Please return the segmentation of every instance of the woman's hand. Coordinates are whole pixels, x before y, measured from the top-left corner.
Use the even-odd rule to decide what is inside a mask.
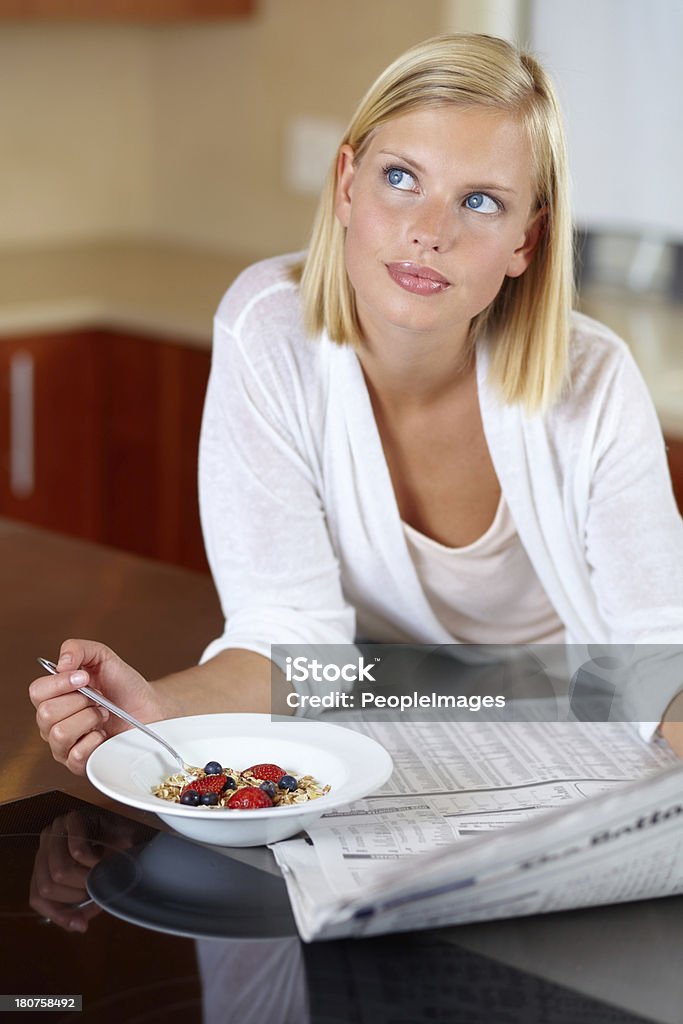
[[[91,753],[107,738],[131,727],[77,691],[79,687],[87,684],[142,721],[149,722],[166,717],[155,691],[143,677],[106,646],[92,641],[70,639],[62,644],[57,665],[58,674],[37,678],[29,685],[29,696],[36,710],[36,719],[41,736],[49,745],[55,759],[77,775],[85,775],[85,764]]]

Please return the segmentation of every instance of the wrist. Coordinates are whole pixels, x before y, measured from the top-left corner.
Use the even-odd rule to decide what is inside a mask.
[[[174,698],[170,687],[164,684],[164,679],[149,682],[151,690],[150,712],[154,717],[148,721],[160,721],[182,717],[188,714],[179,701]]]

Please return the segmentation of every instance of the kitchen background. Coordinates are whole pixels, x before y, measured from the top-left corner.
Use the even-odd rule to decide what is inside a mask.
[[[387,63],[412,43],[445,31],[487,31],[533,47],[554,73],[567,114],[575,181],[576,232],[582,248],[581,306],[627,337],[647,379],[667,438],[678,499],[683,505],[683,212],[676,182],[681,178],[681,69],[673,51],[683,37],[682,0],[573,0],[344,0],[0,0],[0,419],[0,514],[194,568],[205,568],[196,507],[196,445],[208,364],[213,310],[237,271],[255,259],[305,246],[319,185],[344,124],[367,86]]]

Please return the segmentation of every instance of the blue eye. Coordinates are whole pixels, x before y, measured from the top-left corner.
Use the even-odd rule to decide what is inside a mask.
[[[487,214],[495,213],[499,212],[501,207],[493,198],[484,193],[472,193],[466,198],[465,203],[468,209]]]
[[[389,167],[384,169],[384,173],[386,180],[391,186],[400,190],[412,190],[415,184],[415,180],[412,174],[397,167]]]

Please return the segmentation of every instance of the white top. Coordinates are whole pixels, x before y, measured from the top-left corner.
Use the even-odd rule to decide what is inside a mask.
[[[214,349],[200,444],[200,508],[208,556],[227,622],[223,635],[208,646],[203,661],[225,648],[242,647],[269,656],[271,644],[348,644],[358,636],[380,642],[456,643],[430,606],[410,556],[363,374],[354,349],[304,335],[298,289],[286,271],[297,255],[266,260],[244,271],[225,295],[215,317]],[[569,643],[683,643],[683,524],[674,501],[660,428],[651,400],[627,346],[607,328],[584,315],[574,314],[570,358],[571,387],[547,414],[529,415],[518,405],[505,405],[488,382],[487,344],[477,345],[477,379],[483,427],[494,467],[522,545],[550,601],[565,626]],[[636,717],[653,718],[651,709]]]
[[[562,622],[551,604],[520,540],[506,502],[502,494],[494,519],[483,535],[468,545],[455,548],[445,546],[402,522],[408,550],[416,570],[420,584],[435,615],[452,636],[461,643],[496,644],[565,643],[565,631]]]

